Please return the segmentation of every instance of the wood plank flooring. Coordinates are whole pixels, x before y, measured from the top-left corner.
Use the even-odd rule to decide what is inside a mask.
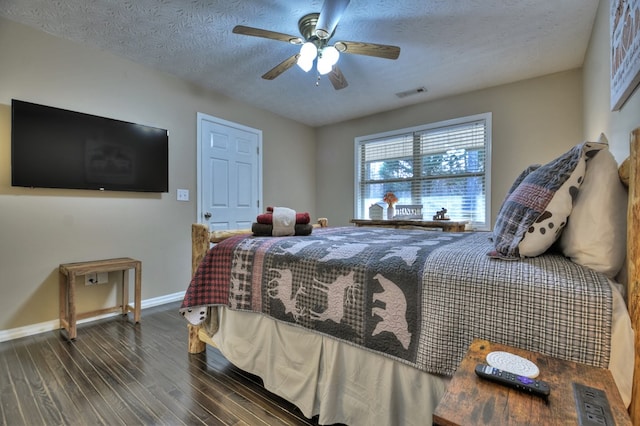
[[[306,419],[296,407],[265,390],[259,378],[235,368],[214,348],[208,347],[206,354],[189,355],[187,351],[187,323],[178,313],[178,302],[143,310],[141,323],[135,325],[127,318],[119,316],[79,325],[77,339],[73,342],[66,341],[58,330],[0,343],[0,423],[6,425],[317,425],[314,420]]]

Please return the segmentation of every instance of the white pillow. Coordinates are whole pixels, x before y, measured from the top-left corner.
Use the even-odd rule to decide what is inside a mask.
[[[603,273],[613,279],[622,267],[626,253],[626,233],[627,191],[619,179],[617,162],[607,147],[587,161],[584,181],[580,187],[570,216],[559,240],[559,247],[564,255],[577,263]]]

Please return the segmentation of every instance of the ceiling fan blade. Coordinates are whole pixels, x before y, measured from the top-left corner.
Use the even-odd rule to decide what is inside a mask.
[[[276,66],[263,75],[262,76],[263,79],[272,80],[274,79],[296,64],[300,54],[298,53],[286,59]]]
[[[238,25],[233,28],[232,32],[238,34],[264,38],[287,42],[293,44],[302,44],[303,40],[299,37],[273,31],[239,25]]]
[[[316,36],[321,39],[327,39],[331,37],[344,11],[349,4],[349,0],[325,0],[316,24],[315,31]]]
[[[328,75],[328,77],[333,86],[335,90],[339,90],[347,87],[348,83],[346,79],[341,71],[336,64],[334,65],[331,72]]]
[[[389,45],[362,42],[340,41],[333,44],[340,53],[344,53],[364,55],[389,59],[398,59],[400,52],[400,47]]]

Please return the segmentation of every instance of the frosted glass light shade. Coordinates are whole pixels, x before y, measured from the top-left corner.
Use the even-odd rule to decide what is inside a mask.
[[[322,51],[322,58],[332,65],[335,65],[338,61],[340,55],[338,50],[333,46],[326,46]]]
[[[300,50],[301,58],[304,58],[305,61],[313,61],[317,56],[318,52],[316,46],[311,42],[307,42],[302,45],[302,46]]]
[[[306,60],[305,56],[300,56],[297,61],[297,65],[305,72],[306,72],[310,71],[313,66],[313,59],[309,60]]]
[[[321,50],[319,57],[317,61],[317,70],[319,74],[324,75],[328,73],[332,70],[333,65],[337,64],[339,57],[339,51],[333,46],[327,46]]]
[[[324,75],[328,73],[332,70],[332,66],[334,66],[329,61],[322,56],[318,58],[317,65],[317,70],[320,75]]]
[[[302,70],[306,72],[310,71],[313,66],[313,62],[316,57],[318,53],[317,48],[312,42],[305,42],[301,47],[300,52],[300,56],[298,57],[297,64]]]

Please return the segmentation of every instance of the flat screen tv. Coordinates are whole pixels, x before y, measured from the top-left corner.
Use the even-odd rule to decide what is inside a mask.
[[[167,130],[27,102],[13,99],[12,105],[11,150],[11,173],[13,186],[30,187],[149,192],[168,192],[168,134]]]

